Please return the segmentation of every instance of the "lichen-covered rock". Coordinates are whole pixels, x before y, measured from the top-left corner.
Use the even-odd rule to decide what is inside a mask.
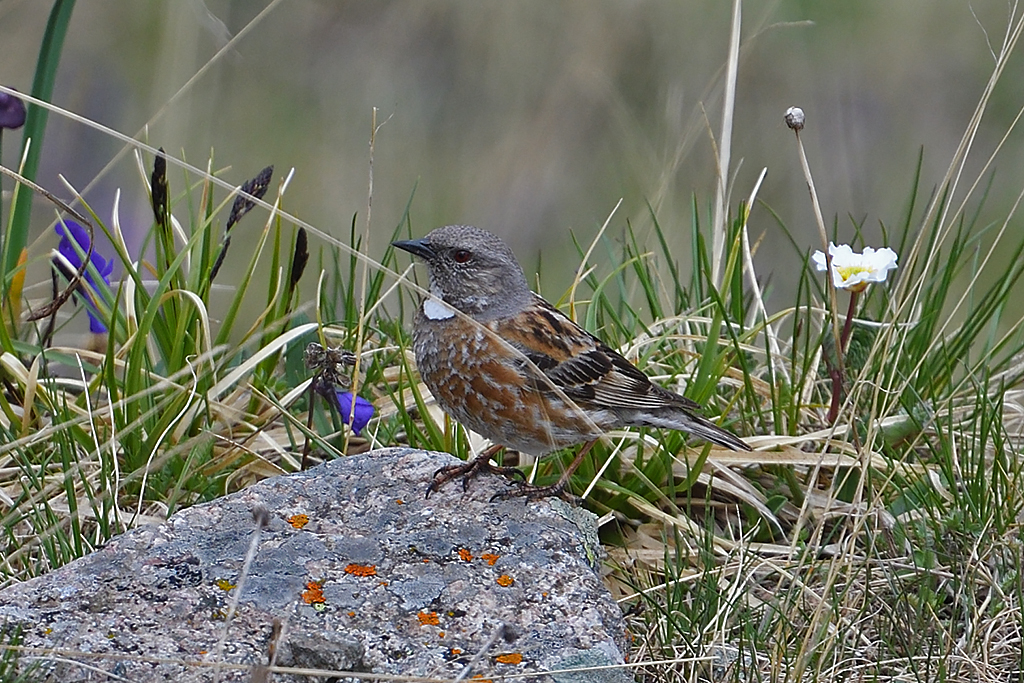
[[[454,461],[450,455],[406,449],[389,449],[344,458],[302,473],[267,480],[231,496],[182,511],[160,526],[133,529],[93,554],[49,574],[0,592],[0,624],[23,626],[24,647],[60,650],[59,656],[22,657],[22,665],[40,661],[39,678],[65,682],[105,679],[100,670],[135,681],[186,681],[313,680],[296,673],[253,669],[272,660],[280,667],[374,673],[454,678],[474,659],[469,675],[516,680],[518,673],[549,671],[529,681],[632,681],[624,669],[592,669],[622,663],[625,633],[621,615],[595,570],[599,552],[592,516],[559,501],[489,500],[509,484],[491,475],[474,479],[466,492],[454,481],[426,500],[423,496],[433,471]],[[262,508],[269,512],[266,528],[257,531],[252,511]]]

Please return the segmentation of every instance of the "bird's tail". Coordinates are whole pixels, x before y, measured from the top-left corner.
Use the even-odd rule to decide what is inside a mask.
[[[644,423],[648,426],[672,429],[688,432],[694,436],[732,450],[749,451],[753,449],[734,434],[716,425],[704,417],[685,411],[674,410],[669,414],[658,414],[645,416]]]

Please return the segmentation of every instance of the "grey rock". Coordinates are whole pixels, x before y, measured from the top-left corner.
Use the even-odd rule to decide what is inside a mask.
[[[510,484],[495,476],[480,476],[465,491],[454,481],[426,500],[423,493],[434,471],[455,461],[451,455],[396,448],[340,459],[302,473],[267,480],[238,493],[177,513],[164,524],[131,530],[93,554],[39,578],[0,591],[0,622],[24,628],[25,663],[39,662],[38,679],[67,682],[108,679],[104,671],[132,681],[300,681],[325,679],[257,668],[274,656],[277,666],[453,679],[483,650],[465,679],[524,680],[563,683],[586,681],[621,683],[632,680],[627,669],[600,668],[623,664],[626,634],[621,614],[597,574],[600,552],[593,515],[558,501],[489,500]],[[271,513],[267,527],[257,531],[252,511],[260,505]],[[288,521],[301,513],[309,522],[299,530]],[[241,573],[251,547],[253,551],[247,575]],[[359,680],[339,673],[337,680]],[[227,619],[234,601],[238,610]]]

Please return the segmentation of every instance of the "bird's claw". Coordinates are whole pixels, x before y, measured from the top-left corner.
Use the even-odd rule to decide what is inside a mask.
[[[469,481],[482,473],[489,473],[511,478],[519,477],[521,485],[525,485],[526,478],[523,472],[516,467],[495,465],[488,459],[478,457],[468,462],[456,465],[447,465],[436,470],[432,476],[432,480],[427,489],[426,497],[439,490],[445,483],[461,476],[464,493],[468,489]]]

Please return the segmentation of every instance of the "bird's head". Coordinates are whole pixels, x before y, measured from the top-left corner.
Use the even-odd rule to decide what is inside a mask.
[[[408,252],[422,259],[428,267],[431,293],[459,311],[483,319],[497,318],[516,310],[531,296],[527,280],[511,249],[495,235],[473,226],[453,225],[435,229],[423,238],[412,240],[394,242],[393,246]]]

